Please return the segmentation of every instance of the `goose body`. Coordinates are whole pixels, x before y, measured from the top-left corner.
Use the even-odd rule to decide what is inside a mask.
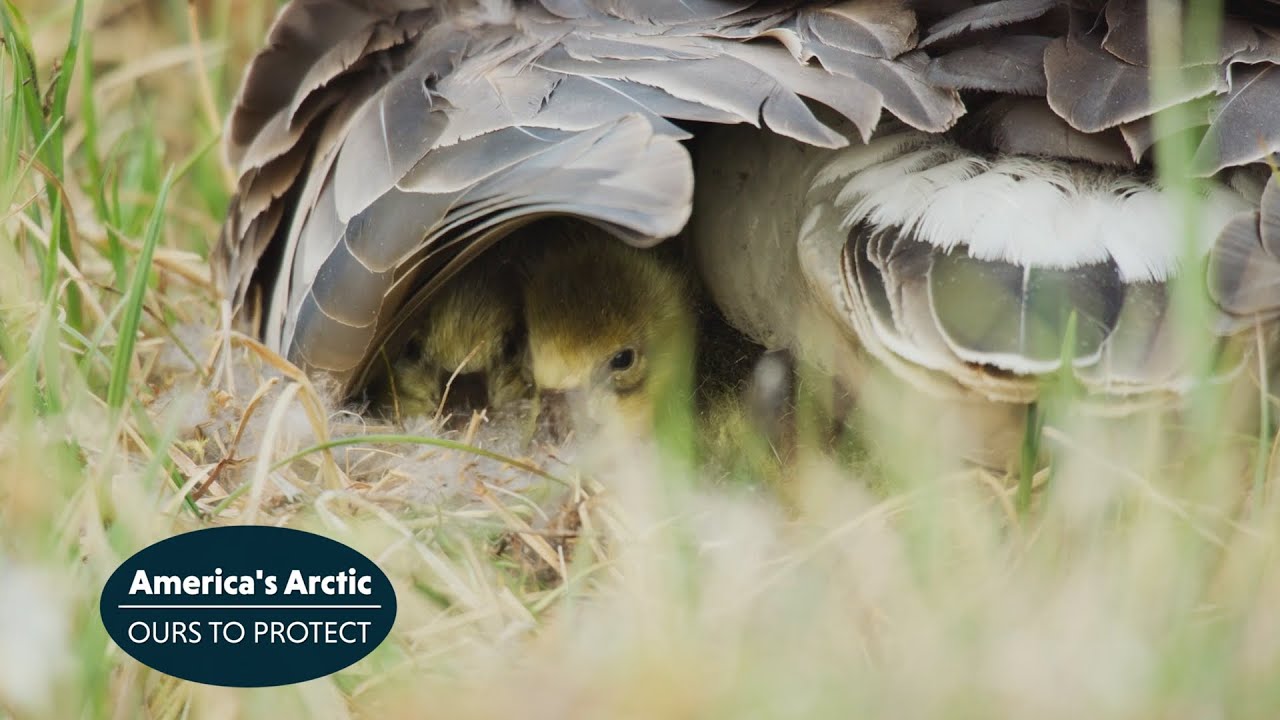
[[[1235,188],[1211,182],[1195,197],[1199,226],[1187,236],[1174,194],[1124,172],[1096,165],[1007,156],[990,159],[938,136],[897,127],[866,143],[837,150],[815,148],[751,129],[727,128],[708,132],[702,139],[693,228],[700,267],[715,300],[738,326],[769,347],[787,347],[838,376],[845,358],[863,349],[917,384],[969,390],[996,401],[1027,402],[1035,398],[1037,376],[1059,371],[1066,353],[1078,379],[1097,394],[1131,394],[1183,388],[1191,370],[1177,348],[1170,283],[1178,276],[1190,238],[1190,260],[1203,260],[1222,231],[1258,201]],[[1075,347],[1062,348],[1072,314],[1076,321]]]
[[[1102,397],[1182,391],[1192,379],[1171,322],[1171,281],[1209,268],[1206,285],[1224,334],[1269,321],[1280,313],[1280,188],[1267,166],[1280,135],[1280,2],[1230,3],[1216,37],[1189,41],[1183,57],[1161,57],[1147,40],[1147,4],[1136,0],[848,0],[837,2],[554,0],[294,0],[281,9],[266,47],[250,65],[228,127],[228,157],[240,178],[214,263],[232,308],[271,346],[311,372],[328,374],[352,391],[366,381],[373,356],[413,335],[423,307],[453,275],[497,241],[546,216],[571,215],[630,245],[646,247],[690,228],[702,274],[729,322],[769,347],[794,349],[836,376],[856,378],[870,358],[915,387],[1009,407],[1035,399],[1038,378],[1068,365],[1083,386]],[[1164,140],[1186,144],[1188,162],[1156,176],[1152,148]],[[1154,87],[1161,71],[1175,79],[1165,90]]]
[[[361,383],[370,358],[456,270],[492,243],[542,215],[569,214],[596,223],[624,241],[643,247],[680,232],[690,214],[693,176],[684,129],[672,121],[759,124],[814,145],[836,147],[849,140],[816,117],[807,101],[832,108],[868,136],[885,108],[917,127],[941,132],[964,112],[957,93],[925,84],[923,55],[911,52],[916,16],[902,4],[875,2],[816,7],[804,2],[774,3],[710,0],[647,3],[541,1],[529,3],[349,0],[296,0],[282,8],[265,49],[250,65],[228,128],[228,157],[240,178],[215,261],[224,288],[237,312],[254,321],[265,342],[308,370],[332,375],[351,389]]]

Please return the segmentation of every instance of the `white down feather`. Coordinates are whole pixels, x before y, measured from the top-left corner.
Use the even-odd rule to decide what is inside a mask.
[[[843,182],[834,202],[843,212],[842,228],[847,230],[864,221],[879,229],[896,226],[945,251],[962,245],[973,258],[1037,267],[1067,268],[1113,260],[1125,282],[1164,281],[1176,273],[1188,238],[1181,230],[1191,218],[1199,227],[1190,239],[1197,255],[1205,254],[1224,226],[1238,213],[1252,209],[1250,201],[1229,187],[1213,182],[1202,189],[1193,211],[1180,208],[1181,194],[1104,169],[1022,157],[1005,157],[993,161],[962,149],[947,140],[912,132],[899,132],[839,151],[814,179],[814,191]]]

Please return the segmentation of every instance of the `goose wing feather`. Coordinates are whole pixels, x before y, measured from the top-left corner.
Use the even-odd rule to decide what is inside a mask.
[[[799,237],[798,255],[753,261],[724,292],[727,315],[771,345],[803,344],[795,321],[766,308],[773,301],[816,302],[809,320],[899,369],[999,399],[1025,400],[1035,393],[1029,376],[1060,369],[1064,356],[1084,384],[1117,393],[1178,385],[1184,375],[1171,328],[1167,282],[1180,271],[1181,254],[1159,229],[1172,214],[1159,187],[1132,173],[1159,140],[1184,134],[1196,147],[1189,172],[1206,177],[1204,227],[1194,229],[1210,261],[1209,293],[1229,316],[1223,326],[1280,315],[1280,190],[1273,179],[1253,197],[1228,188],[1223,179],[1242,166],[1260,166],[1280,149],[1280,35],[1276,4],[1229,2],[1215,42],[1200,42],[1172,68],[1156,67],[1146,34],[1151,7],[1142,0],[656,0],[293,0],[281,10],[265,48],[249,67],[227,129],[226,153],[239,179],[213,264],[232,305],[277,349],[310,369],[325,370],[352,388],[374,353],[442,282],[485,247],[539,217],[565,213],[597,223],[628,243],[649,244],[680,232],[694,208],[693,168],[684,142],[696,130],[720,169],[699,168],[697,234],[747,233],[741,216],[770,211],[762,231],[781,249]],[[943,134],[982,139],[987,153],[964,149]],[[1178,80],[1168,92],[1152,92],[1153,77],[1166,71]],[[711,132],[690,123],[761,127]],[[748,257],[721,239],[725,262]],[[1076,327],[1075,346],[1061,347],[1068,320]],[[965,111],[960,92],[976,112],[952,133]]]
[[[694,239],[714,297],[735,320],[767,344],[789,347],[838,373],[842,354],[867,352],[917,385],[1007,402],[1025,402],[1036,397],[1039,376],[1069,369],[1084,386],[1113,397],[1185,388],[1194,374],[1191,353],[1178,345],[1168,284],[1181,270],[1182,246],[1174,211],[1178,196],[1132,176],[1129,170],[1053,160],[981,155],[940,136],[900,128],[883,132],[867,144],[823,152],[768,133],[728,130],[706,136],[704,150],[715,161],[700,165]],[[1250,199],[1223,183],[1212,183],[1204,192],[1204,216],[1195,234],[1202,254],[1252,205]],[[778,204],[770,198],[778,185],[805,188],[803,197]],[[802,276],[803,286],[765,282],[771,273]],[[754,235],[751,252],[743,252],[731,239]],[[747,133],[759,152],[738,158]],[[805,333],[793,328],[816,325],[825,331]]]
[[[1168,139],[1191,143],[1193,151],[1187,167],[1163,169],[1208,178],[1224,178],[1241,167],[1273,168],[1280,143],[1280,29],[1276,2],[1227,2],[1220,22],[1205,23],[1192,2],[1154,3],[1144,0],[1071,0],[1033,20],[1022,19],[1019,5],[1003,0],[973,3],[928,2],[930,31],[923,44],[932,55],[928,78],[953,88],[1024,96],[1026,100],[988,103],[974,132],[985,134],[987,144],[997,151],[1066,157],[1113,165],[1150,164],[1153,146]],[[1220,323],[1224,331],[1280,314],[1277,269],[1262,229],[1277,194],[1272,183],[1262,198],[1249,198],[1256,207],[1225,225],[1210,256],[1208,288],[1225,315]],[[992,47],[1012,47],[1013,38],[1029,33],[1047,39],[1042,58],[1044,90],[1027,81],[1019,83],[1014,67],[1034,67],[1034,53],[992,55]],[[1186,35],[1177,56],[1156,53],[1149,36],[1155,13],[1165,28],[1181,27]],[[1122,327],[1135,326],[1136,313],[1124,313]],[[1120,157],[1116,132],[1128,151],[1128,162]],[[993,35],[987,19],[1005,28]],[[1162,92],[1153,89],[1160,77],[1166,82]]]
[[[840,147],[849,141],[809,104],[826,105],[869,138],[884,109],[933,132],[947,129],[964,111],[956,92],[924,82],[925,57],[911,52],[916,42],[916,17],[904,0],[857,0],[823,4],[737,0],[546,0],[524,3],[472,0],[294,0],[281,9],[263,51],[251,62],[228,124],[226,152],[240,179],[213,263],[227,295],[272,346],[308,368],[327,371],[349,387],[428,287],[437,287],[479,243],[489,243],[546,213],[575,215],[605,226],[627,242],[648,243],[677,234],[689,217],[692,199],[692,170],[681,122],[757,124],[815,146]]]

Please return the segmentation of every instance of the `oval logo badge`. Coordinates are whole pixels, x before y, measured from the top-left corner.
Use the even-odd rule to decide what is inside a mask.
[[[334,673],[364,658],[388,636],[397,612],[395,592],[386,574],[361,553],[332,539],[300,530],[259,526],[233,526],[200,530],[161,540],[130,557],[107,580],[99,606],[103,624],[113,640],[134,659],[158,671],[193,682],[231,687],[261,687],[298,683]]]

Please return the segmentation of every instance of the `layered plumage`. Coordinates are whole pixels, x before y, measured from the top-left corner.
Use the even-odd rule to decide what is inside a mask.
[[[1057,372],[1066,359],[1083,385],[1098,393],[1120,395],[1185,388],[1191,379],[1190,354],[1180,345],[1170,283],[1181,268],[1186,237],[1179,197],[1120,171],[1095,165],[1006,156],[989,159],[941,137],[904,129],[884,132],[869,143],[833,152],[814,149],[767,133],[729,128],[705,136],[693,225],[700,263],[714,297],[738,326],[772,346],[797,349],[830,372],[851,374],[839,365],[861,347],[916,383],[944,390],[958,386],[995,400],[1024,403],[1036,398],[1038,375]],[[1255,206],[1247,192],[1211,182],[1190,199],[1197,204],[1193,254],[1202,259],[1220,232]]]
[[[228,129],[228,155],[240,179],[215,261],[233,306],[257,314],[258,329],[268,343],[307,369],[329,373],[352,387],[361,380],[371,357],[454,271],[497,239],[542,214],[570,214],[593,221],[627,242],[643,246],[678,233],[689,217],[693,179],[684,130],[671,122],[753,123],[822,147],[842,147],[848,140],[817,119],[805,100],[832,107],[869,137],[885,108],[922,130],[942,131],[963,112],[957,94],[923,83],[924,56],[911,50],[916,37],[915,16],[899,2],[862,2],[813,8],[804,3],[694,1],[645,3],[552,1],[532,3],[359,0],[296,0],[281,11],[266,48],[250,65]]]
[[[240,180],[215,262],[230,300],[271,345],[302,365],[357,387],[383,344],[394,355],[406,324],[452,274],[500,238],[546,215],[573,215],[639,247],[679,233],[692,215],[709,285],[729,319],[766,345],[810,351],[821,341],[838,350],[822,362],[834,371],[864,350],[915,382],[1006,403],[1034,398],[1036,376],[1070,362],[1084,385],[1104,395],[1182,389],[1189,376],[1170,334],[1168,281],[1209,256],[1208,288],[1227,332],[1280,313],[1280,189],[1265,165],[1280,142],[1280,3],[1227,2],[1227,19],[1207,32],[1199,15],[1182,51],[1148,43],[1148,29],[1177,29],[1176,13],[1149,14],[1142,0],[848,0],[840,2],[549,0],[521,3],[429,0],[295,0],[280,12],[267,49],[252,63],[228,128],[228,153]],[[1151,167],[1159,141],[1187,143],[1189,163],[1164,170],[1206,179],[1200,186],[1158,181]],[[1178,216],[1189,197],[1203,210],[1188,229]],[[737,124],[760,130],[716,132],[712,126]]]
[[[1225,2],[1225,17],[1217,17],[1211,4],[1168,3],[1149,13],[1146,0],[998,0],[956,10],[957,3],[930,3],[929,29],[919,45],[932,56],[926,76],[933,84],[977,95],[966,97],[975,118],[967,138],[989,152],[1072,159],[1130,170],[1144,179],[1154,159],[1153,145],[1162,140],[1187,148],[1188,163],[1164,168],[1165,172],[1213,179],[1238,189],[1259,212],[1243,210],[1217,238],[1199,237],[1212,247],[1208,279],[1210,295],[1224,312],[1223,328],[1230,331],[1274,316],[1280,304],[1276,259],[1266,250],[1267,218],[1280,214],[1280,192],[1272,173],[1274,154],[1280,149],[1280,4],[1270,0]]]

